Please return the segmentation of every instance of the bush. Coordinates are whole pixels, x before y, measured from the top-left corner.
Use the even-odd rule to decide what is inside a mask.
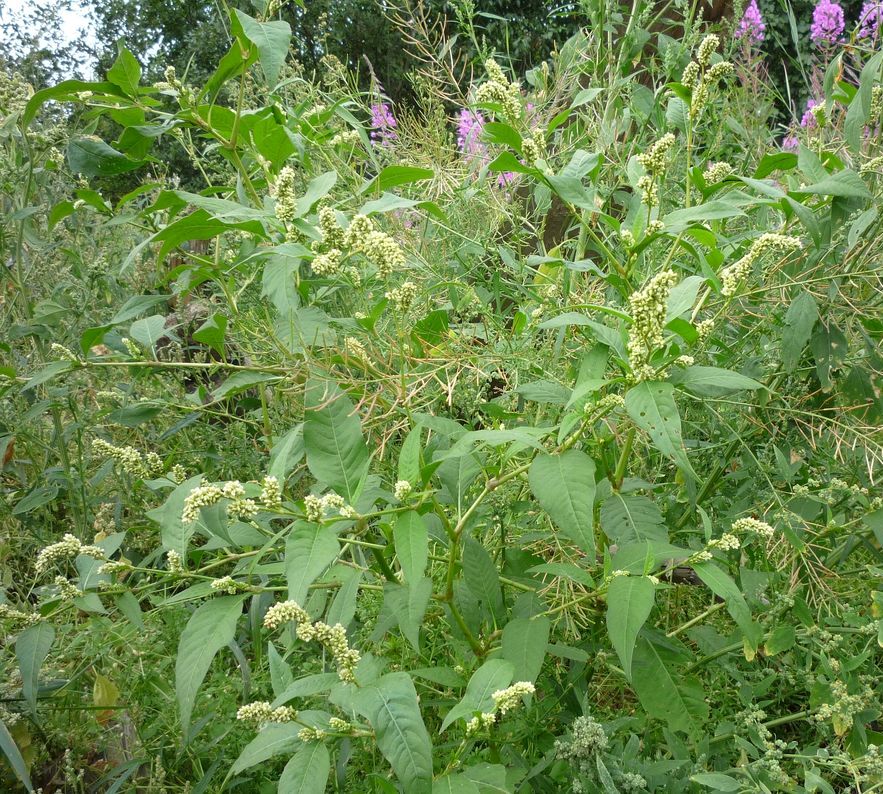
[[[4,631],[6,785],[48,790],[253,791],[870,791],[880,787],[883,503],[876,490],[881,454],[880,267],[881,55],[862,54],[857,83],[833,55],[820,110],[784,151],[768,125],[771,92],[741,49],[691,26],[660,53],[648,52],[642,18],[633,15],[617,40],[582,30],[521,82],[491,59],[459,109],[441,103],[453,87],[427,83],[417,111],[392,107],[380,94],[359,92],[346,69],[332,62],[319,82],[286,64],[288,25],[232,12],[232,46],[203,86],[186,85],[172,69],[159,85],[142,85],[139,63],[124,47],[102,82],[69,81],[33,94],[10,77],[4,96],[4,257],[9,259],[2,414]],[[159,139],[174,141],[206,181],[201,191],[183,190],[151,154]],[[110,199],[114,176],[135,173],[141,186]]]

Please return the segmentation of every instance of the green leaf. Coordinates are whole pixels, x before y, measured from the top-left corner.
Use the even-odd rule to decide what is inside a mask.
[[[336,183],[338,176],[337,171],[329,171],[321,174],[312,179],[309,183],[304,196],[298,199],[298,217],[307,214],[317,202],[326,196]]]
[[[684,675],[671,669],[677,661],[682,661],[686,655],[678,646],[673,646],[662,638],[652,641],[643,635],[638,639],[634,652],[632,670],[632,685],[642,706],[650,716],[665,721],[671,729],[683,731],[693,738],[700,736],[708,714],[708,708],[702,688],[697,678]]]
[[[592,559],[595,555],[595,545],[593,523],[593,506],[595,494],[595,465],[593,460],[580,450],[569,450],[557,455],[538,455],[529,468],[529,482],[531,490],[539,503],[566,537]]]
[[[404,790],[412,794],[427,794],[431,791],[433,767],[432,760],[432,744],[421,715],[416,691],[409,675],[403,671],[383,676],[371,685],[360,688],[353,698],[353,704],[356,710],[369,721],[375,732],[377,746],[390,763]]]
[[[303,606],[309,591],[309,587],[331,564],[338,556],[340,548],[336,535],[330,527],[302,522],[296,522],[286,542],[285,557],[285,573],[288,586],[288,598]]]
[[[856,152],[860,152],[862,140],[862,134],[867,125],[872,103],[873,91],[883,59],[883,52],[878,52],[865,63],[862,69],[859,80],[859,89],[850,102],[846,115],[845,126],[846,138],[851,148]]]
[[[431,169],[413,166],[399,165],[388,165],[378,175],[363,186],[361,192],[373,189],[380,193],[400,185],[431,179],[435,176],[435,172]]]
[[[227,317],[220,313],[215,313],[204,322],[192,335],[194,340],[208,346],[223,357],[224,353],[225,334],[228,322]]]
[[[742,790],[742,783],[728,775],[720,773],[700,773],[691,776],[690,780],[697,783],[719,792],[737,792]]]
[[[762,637],[761,627],[753,621],[750,609],[744,597],[736,584],[730,576],[719,567],[711,562],[693,564],[695,572],[714,594],[723,599],[726,603],[728,611],[741,630],[745,639],[752,649],[756,650]]]
[[[496,620],[501,620],[504,610],[502,592],[497,569],[492,559],[481,543],[467,535],[464,543],[462,564],[465,583],[472,595],[487,608]]]
[[[257,46],[259,54],[260,63],[269,87],[273,88],[278,83],[279,75],[287,54],[291,37],[291,29],[288,23],[280,20],[265,22],[259,22],[238,9],[233,9],[247,38]]]
[[[294,681],[285,687],[272,703],[273,708],[283,705],[296,698],[303,698],[329,691],[341,682],[337,672],[331,673],[318,673],[305,676]]]
[[[187,203],[206,211],[209,217],[225,224],[247,223],[251,221],[261,223],[275,217],[269,211],[262,209],[255,209],[231,200],[223,199],[211,196],[204,196],[184,191],[174,191],[173,195]]]
[[[736,391],[745,390],[754,390],[764,388],[763,384],[753,379],[730,370],[716,367],[693,365],[682,369],[675,370],[671,377],[672,382],[695,394],[702,396],[717,397]]]
[[[356,500],[360,483],[367,473],[369,462],[368,450],[364,440],[358,415],[346,394],[333,382],[311,378],[306,384],[304,436],[307,464],[310,471],[316,479],[332,488],[347,499],[351,504]]]
[[[303,436],[303,423],[299,423],[276,441],[270,451],[270,464],[267,472],[278,479],[280,483],[284,483],[289,474],[305,455],[305,450]]]
[[[48,622],[40,622],[24,630],[15,641],[16,654],[22,679],[22,695],[35,713],[40,670],[49,652],[55,637],[55,631]]]
[[[398,585],[387,583],[384,588],[385,595],[390,601],[390,606],[396,617],[401,632],[416,651],[419,651],[419,630],[423,624],[425,613],[432,595],[432,579],[425,577],[421,579],[413,580],[407,585]]]
[[[87,177],[106,176],[111,176],[134,170],[142,166],[145,161],[137,160],[133,161],[101,140],[95,137],[72,138],[68,144],[67,153],[68,164],[73,172],[81,174]]]
[[[292,758],[288,761],[279,780],[278,787],[279,794],[321,794],[325,791],[330,769],[330,756],[326,745],[320,741],[315,741],[301,746]]]
[[[198,474],[177,486],[167,498],[162,506],[146,512],[146,517],[160,525],[161,533],[161,540],[164,549],[176,551],[182,559],[186,559],[188,543],[196,528],[197,522],[189,522],[186,526],[182,520],[182,514],[184,503],[190,492],[200,484],[203,475]]]
[[[0,746],[10,765],[16,776],[25,787],[28,792],[33,792],[34,790],[29,774],[27,765],[24,760],[18,747],[3,721],[0,721]]]
[[[745,212],[738,207],[726,201],[720,200],[713,200],[702,204],[688,208],[673,211],[664,216],[662,220],[668,232],[674,234],[682,232],[696,222],[706,225],[708,221],[733,217],[744,216]]]
[[[171,295],[162,294],[158,295],[138,295],[130,297],[117,312],[109,322],[110,325],[120,324],[129,320],[133,319],[141,314],[159,304],[169,301],[172,297]]]
[[[462,773],[451,774],[435,780],[432,787],[432,794],[481,794],[480,790],[476,783],[469,779]]]
[[[428,559],[429,543],[427,526],[420,514],[415,511],[406,511],[397,516],[393,529],[393,538],[396,552],[404,577],[405,582],[416,582],[423,577]]]
[[[646,496],[630,493],[614,492],[602,502],[600,513],[600,525],[605,534],[612,542],[621,546],[631,543],[648,541],[668,543],[668,533],[661,512],[655,503]]]
[[[129,97],[137,97],[141,75],[141,67],[133,54],[120,43],[118,47],[118,56],[106,75],[108,80],[124,91]]]
[[[231,767],[228,774],[228,778],[278,755],[290,753],[300,747],[302,743],[298,737],[299,732],[303,729],[303,725],[295,723],[283,723],[279,724],[270,724],[265,727],[247,744]]]
[[[73,366],[73,362],[66,360],[51,362],[31,377],[21,390],[23,393],[51,380],[58,375],[70,370]]]
[[[501,641],[501,657],[513,664],[513,680],[535,682],[540,673],[545,656],[552,622],[547,617],[538,616],[533,618],[517,618],[509,622],[503,629]]]
[[[203,604],[193,613],[180,637],[176,663],[176,690],[182,726],[186,737],[189,731],[190,721],[198,690],[217,652],[234,638],[237,623],[242,611],[242,604],[246,595],[217,597]]]
[[[480,794],[512,794],[513,789],[507,782],[506,768],[500,764],[477,763],[463,768],[462,773],[465,777],[477,784]]]
[[[514,665],[510,661],[503,659],[491,659],[486,662],[474,672],[467,685],[466,691],[463,697],[448,713],[442,723],[440,730],[442,732],[457,719],[470,719],[478,712],[489,712],[494,710],[493,692],[506,688],[512,682],[514,673]]]
[[[810,338],[812,330],[819,316],[817,304],[814,297],[807,291],[802,290],[789,307],[785,317],[785,329],[782,336],[782,358],[783,366],[786,372],[792,372],[797,365],[805,347]]]
[[[414,485],[420,481],[420,463],[421,449],[422,427],[418,424],[408,434],[401,446],[399,453],[397,472],[398,480],[404,480]]]
[[[688,459],[681,435],[681,421],[673,395],[673,386],[669,383],[650,381],[643,381],[628,391],[625,396],[625,408],[635,424],[648,433],[654,446],[667,457],[674,461],[680,469],[695,479],[696,475]]]
[[[165,327],[165,317],[162,315],[153,315],[153,316],[137,320],[130,326],[129,334],[133,339],[141,344],[149,350],[154,350],[157,341],[169,334]]]
[[[229,377],[211,393],[213,401],[216,401],[240,393],[260,384],[265,383],[274,383],[281,380],[281,376],[268,373],[242,371],[238,371]]]
[[[799,192],[847,198],[871,199],[872,195],[859,174],[848,168],[829,175],[817,182],[799,189]]]
[[[655,586],[646,576],[614,576],[608,588],[606,623],[611,642],[619,657],[627,678],[631,681],[632,673],[632,658],[638,634],[649,616],[655,601]]]

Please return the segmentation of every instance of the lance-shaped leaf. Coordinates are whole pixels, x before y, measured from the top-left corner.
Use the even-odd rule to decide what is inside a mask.
[[[569,450],[557,455],[539,455],[532,463],[529,472],[529,483],[534,496],[556,525],[569,539],[591,558],[595,557],[595,546],[593,526],[593,505],[595,494],[595,463],[589,456],[578,450]]]
[[[367,472],[369,460],[368,450],[363,437],[359,418],[351,402],[344,392],[332,382],[311,378],[307,383],[305,397],[304,441],[308,468],[316,479],[334,489],[351,503],[355,501],[360,482]]]
[[[201,605],[192,615],[180,638],[176,663],[176,690],[182,725],[185,735],[189,732],[190,720],[197,692],[217,652],[233,639],[245,596],[227,596],[213,599]]]
[[[420,514],[415,511],[407,511],[398,515],[393,530],[393,537],[396,553],[406,582],[412,583],[422,579],[427,564],[429,543],[428,538],[428,529],[424,520]]]
[[[285,766],[278,785],[278,794],[322,794],[326,789],[330,767],[330,756],[326,745],[320,741],[303,744]]]
[[[461,701],[450,710],[443,721],[440,732],[444,730],[458,718],[471,719],[476,712],[489,712],[494,710],[493,692],[506,688],[512,681],[514,673],[514,666],[510,661],[502,659],[491,659],[485,663],[473,673],[467,686],[466,691]]]
[[[360,688],[353,698],[353,704],[356,710],[369,721],[375,732],[377,746],[390,763],[404,790],[412,794],[429,794],[432,786],[432,744],[421,715],[416,691],[409,674],[402,672],[385,675],[369,686]]]
[[[17,658],[22,678],[22,692],[25,699],[34,712],[36,709],[36,703],[40,669],[48,654],[54,640],[55,633],[50,623],[40,622],[27,629],[18,636],[15,646]]]
[[[655,598],[655,587],[646,576],[615,576],[610,584],[607,599],[608,603],[606,621],[609,636],[622,664],[626,677],[631,680],[632,657],[638,634],[652,611]]]
[[[682,437],[680,416],[673,396],[674,388],[670,383],[651,381],[644,381],[629,390],[625,396],[625,406],[629,415],[635,423],[649,434],[652,442],[657,449],[677,464],[680,469],[695,479],[696,475],[688,459]]]
[[[297,522],[294,529],[287,537],[285,555],[285,574],[289,589],[288,598],[304,605],[310,586],[330,565],[337,558],[340,548],[336,535],[330,527],[302,522]]]

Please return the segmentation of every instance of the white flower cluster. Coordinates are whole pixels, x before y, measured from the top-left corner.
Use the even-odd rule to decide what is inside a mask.
[[[554,747],[557,756],[571,764],[577,776],[572,781],[572,791],[580,792],[584,791],[580,777],[593,777],[596,770],[596,756],[608,748],[609,741],[602,725],[591,716],[587,715],[578,718],[572,723],[570,740],[560,739],[556,740]]]
[[[336,275],[340,273],[343,256],[342,252],[337,248],[331,248],[323,253],[318,253],[311,262],[310,266],[313,273],[318,276],[323,277],[328,277]]]
[[[285,723],[294,721],[297,717],[297,711],[289,706],[272,707],[268,701],[257,701],[242,706],[237,710],[236,719],[240,721],[251,723],[259,728],[268,723]]]
[[[0,620],[5,620],[21,624],[25,626],[30,626],[40,622],[43,617],[38,613],[27,613],[16,609],[6,604],[0,603]]]
[[[53,565],[58,562],[71,559],[81,554],[101,560],[106,558],[104,550],[95,545],[84,545],[72,534],[66,533],[60,541],[46,547],[39,552],[35,565],[35,571],[38,576],[43,574]]]
[[[349,336],[344,339],[344,350],[348,357],[367,361],[368,357],[367,351],[363,343],[359,339]]]
[[[260,496],[260,500],[264,506],[271,508],[276,508],[281,505],[282,497],[282,490],[278,478],[273,475],[266,475],[261,482],[262,488]]]
[[[646,152],[637,156],[638,162],[644,167],[646,174],[639,179],[636,185],[638,190],[642,193],[644,203],[649,207],[659,204],[658,185],[657,180],[664,173],[668,154],[675,142],[675,136],[669,132],[648,148]],[[648,227],[647,234],[653,234],[658,230]]]
[[[765,233],[756,239],[742,258],[727,267],[721,272],[722,294],[728,297],[735,294],[740,284],[750,273],[756,261],[767,255],[772,254],[780,256],[801,247],[801,241],[797,237],[772,233]]]
[[[329,205],[323,205],[319,208],[318,215],[318,227],[322,237],[322,242],[330,248],[340,249],[344,247],[344,233],[338,222],[335,212]]]
[[[82,591],[79,590],[76,585],[63,576],[56,576],[54,582],[55,586],[58,588],[60,598],[65,601],[73,600],[83,595]]]
[[[489,80],[477,88],[475,96],[477,102],[501,105],[505,117],[511,122],[519,120],[522,114],[522,107],[520,85],[516,82],[511,82],[507,79],[500,66],[492,59],[488,59],[485,63],[485,67]]]
[[[710,34],[703,39],[697,49],[696,60],[689,63],[683,73],[681,83],[693,91],[690,106],[690,118],[696,118],[707,105],[711,89],[723,79],[730,76],[734,71],[732,63],[725,61],[720,61],[712,66],[711,59],[720,44],[719,38],[715,34]]]
[[[536,132],[529,138],[522,139],[522,152],[527,163],[532,165],[537,161],[544,158],[546,154],[546,144],[545,139],[541,132]]]
[[[664,344],[663,332],[667,309],[667,301],[672,288],[677,282],[677,277],[673,270],[664,270],[657,274],[641,289],[630,296],[630,304],[633,323],[629,330],[628,350],[634,376],[638,382],[653,377],[654,370],[649,361],[655,351]]]
[[[364,215],[356,214],[343,234],[343,243],[345,247],[354,252],[362,254],[377,267],[378,275],[382,278],[387,278],[393,271],[403,269],[406,263],[404,254],[399,246],[391,236],[377,229],[372,219]]]
[[[245,519],[253,517],[258,511],[258,505],[254,500],[245,497],[245,488],[239,480],[234,480],[225,483],[220,487],[214,484],[202,485],[192,489],[185,499],[182,511],[182,523],[188,524],[198,519],[202,508],[216,504],[223,499],[228,500],[227,513],[230,518]]]
[[[385,296],[399,313],[403,313],[408,310],[419,292],[417,285],[410,281],[406,281],[398,287],[385,293]]]
[[[330,143],[331,147],[346,146],[358,146],[361,140],[358,132],[352,129],[348,129],[337,133],[331,138]]]
[[[169,550],[166,555],[167,567],[169,572],[174,573],[183,573],[184,569],[183,560],[179,552],[175,550]]]
[[[394,490],[394,495],[397,501],[404,502],[412,492],[412,487],[409,481],[405,480],[399,480],[395,483]]]
[[[706,183],[710,185],[715,184],[722,181],[732,174],[734,170],[732,166],[726,162],[715,162],[708,165],[703,175]]]
[[[712,549],[720,549],[724,551],[737,550],[741,546],[739,538],[735,534],[729,533],[724,533],[720,538],[712,539],[708,544],[707,548]]]
[[[361,657],[357,650],[349,647],[344,626],[338,623],[332,626],[322,622],[312,622],[308,613],[296,602],[288,600],[271,606],[265,615],[263,623],[265,628],[273,629],[290,622],[296,623],[296,636],[303,641],[308,642],[314,640],[319,642],[330,652],[338,670],[338,677],[345,682],[353,682],[355,678],[354,671]]]
[[[304,498],[304,510],[307,521],[318,522],[322,520],[326,513],[336,510],[343,518],[355,518],[359,515],[352,506],[346,504],[344,498],[335,493],[328,493],[320,497],[310,494]]]
[[[491,728],[496,724],[498,717],[506,714],[517,707],[525,696],[535,694],[535,687],[531,682],[520,681],[504,689],[495,691],[492,695],[494,706],[494,710],[477,714],[467,721],[466,728],[467,735],[472,735],[480,731]]]
[[[273,192],[275,199],[275,214],[278,220],[287,227],[292,223],[297,214],[296,181],[295,171],[290,166],[285,166],[281,170],[273,187]]]
[[[161,458],[154,452],[143,454],[131,446],[117,447],[101,439],[93,439],[92,448],[96,454],[110,458],[123,469],[127,474],[144,479],[157,476],[162,472],[163,466]]]
[[[322,741],[325,737],[325,732],[321,729],[307,726],[301,729],[298,734],[298,739],[303,742]]]
[[[731,532],[739,534],[744,533],[751,533],[766,538],[773,538],[775,531],[771,524],[749,517],[737,519],[731,526]]]
[[[227,575],[211,581],[210,586],[213,591],[226,593],[232,595],[243,590],[249,589],[248,586],[235,580],[231,576]]]

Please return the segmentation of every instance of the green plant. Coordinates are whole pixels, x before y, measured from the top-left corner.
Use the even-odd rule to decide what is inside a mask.
[[[0,616],[17,634],[1,664],[20,673],[9,688],[0,743],[20,783],[36,768],[47,785],[148,786],[158,790],[401,791],[875,791],[881,786],[879,717],[881,498],[874,492],[881,452],[879,244],[881,55],[867,59],[857,86],[829,70],[826,125],[809,131],[797,154],[766,150],[771,133],[758,122],[744,130],[726,112],[751,101],[716,37],[693,28],[634,73],[653,9],[636,10],[617,44],[581,31],[530,76],[529,94],[492,59],[470,99],[457,152],[447,131],[435,129],[446,86],[426,87],[422,115],[392,112],[358,92],[342,70],[317,85],[286,65],[288,24],[232,12],[230,49],[202,87],[189,85],[171,70],[162,84],[142,86],[139,63],[123,46],[103,82],[70,81],[39,92],[11,112],[6,145],[32,174],[40,170],[30,131],[48,102],[82,103],[85,128],[69,134],[67,167],[86,181],[159,167],[150,157],[157,138],[173,140],[205,178],[203,191],[183,191],[159,173],[112,203],[90,186],[10,185],[20,239],[51,241],[60,229],[94,228],[101,248],[122,252],[97,281],[78,271],[77,250],[51,261],[91,303],[71,317],[49,284],[34,282],[22,244],[14,256],[3,444],[15,444],[5,476],[10,582]],[[91,699],[96,738],[128,725],[133,744],[105,749],[102,764],[71,749],[64,764],[25,758],[39,726],[45,755],[74,743],[64,712]],[[141,639],[137,658],[125,660],[125,644]],[[91,132],[114,128],[112,145]]]

